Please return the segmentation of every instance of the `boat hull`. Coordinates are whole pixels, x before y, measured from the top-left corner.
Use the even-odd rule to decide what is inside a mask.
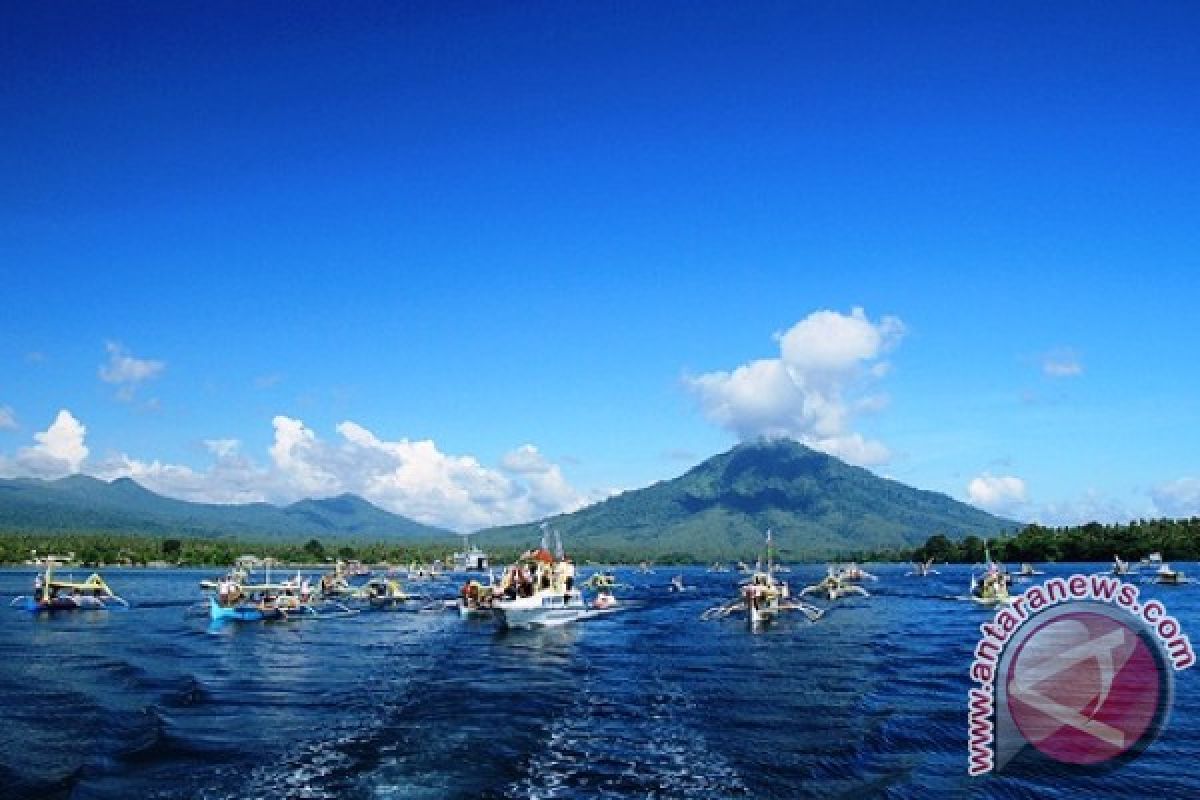
[[[107,606],[100,599],[88,597],[75,598],[67,597],[53,598],[49,600],[39,600],[27,596],[17,607],[22,610],[33,612],[77,611],[82,610],[106,610]]]
[[[244,605],[229,607],[220,606],[215,600],[210,599],[210,618],[215,621],[244,621],[249,622],[270,620],[284,618],[284,613],[279,609],[264,609],[256,606]]]
[[[489,608],[470,608],[459,604],[458,609],[460,617],[464,619],[491,619],[494,615],[493,609]]]
[[[541,593],[532,597],[512,600],[498,601],[493,605],[493,615],[501,628],[525,628],[552,627],[573,622],[587,615],[589,610],[577,590],[566,595]]]

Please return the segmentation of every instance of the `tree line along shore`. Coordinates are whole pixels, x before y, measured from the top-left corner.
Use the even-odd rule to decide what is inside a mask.
[[[247,552],[287,564],[321,564],[337,559],[401,565],[416,562],[447,561],[455,546],[448,542],[323,542],[316,538],[291,542],[121,534],[95,531],[32,533],[0,531],[0,564],[24,564],[37,556],[73,554],[73,562],[88,565],[225,566]],[[795,553],[785,547],[776,551],[778,560],[795,562],[856,561],[894,562],[923,561],[974,564],[990,558],[1000,562],[1109,562],[1115,555],[1135,559],[1156,551],[1169,560],[1200,560],[1200,516],[1191,518],[1138,520],[1120,524],[1089,523],[1081,526],[1053,527],[1031,524],[1010,535],[986,538],[970,535],[956,541],[935,532],[920,547],[849,552]],[[571,556],[579,563],[636,563],[645,560],[660,564],[694,564],[706,561],[685,552],[656,553],[629,548],[589,548],[585,541],[576,543]],[[506,563],[520,554],[518,548],[488,548],[494,563]],[[752,561],[758,553],[730,553],[726,559]],[[786,543],[786,532],[776,532],[776,542]]]

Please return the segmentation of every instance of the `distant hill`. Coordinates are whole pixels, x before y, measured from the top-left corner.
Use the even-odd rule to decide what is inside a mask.
[[[451,531],[426,525],[383,510],[352,494],[320,499],[307,499],[283,507],[265,503],[230,505],[194,503],[157,495],[127,477],[107,482],[80,474],[52,481],[24,478],[0,481],[0,530],[36,533],[96,532],[191,537],[225,537],[268,542],[315,537],[325,540],[390,541],[420,541],[443,540],[453,535]]]
[[[874,474],[787,439],[743,444],[702,463],[680,477],[624,493],[574,513],[551,518],[552,525],[561,532],[568,552],[573,548],[619,557],[633,552],[651,557],[690,555],[703,560],[751,559],[762,550],[765,529],[772,528],[775,544],[784,559],[826,558],[848,553],[916,547],[936,532],[958,540],[970,534],[985,536],[1018,529],[1018,523],[999,518],[937,492],[919,490]],[[475,534],[482,548],[528,546],[540,540],[537,524],[492,528]]]

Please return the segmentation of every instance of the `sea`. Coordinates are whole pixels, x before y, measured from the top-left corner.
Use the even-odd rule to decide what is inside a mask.
[[[941,565],[937,575],[915,578],[907,565],[870,565],[869,597],[840,598],[815,624],[792,614],[758,631],[737,618],[702,621],[703,611],[733,598],[740,575],[697,568],[617,568],[619,610],[556,628],[509,632],[446,610],[372,612],[337,618],[218,625],[197,612],[201,578],[216,576],[212,570],[104,569],[104,578],[131,606],[128,610],[32,614],[7,607],[32,586],[33,568],[0,569],[0,798],[785,798],[1188,798],[1200,796],[1200,667],[1176,674],[1174,704],[1161,735],[1141,756],[1110,771],[1085,775],[1050,766],[1014,775],[968,776],[968,675],[980,627],[994,613],[965,600],[970,568]],[[1199,583],[1180,587],[1142,586],[1143,598],[1158,598],[1200,643]],[[822,578],[825,567],[811,564],[780,576],[797,589]],[[438,598],[454,598],[461,578],[410,586]],[[1050,565],[1045,577],[1096,572],[1106,565]],[[670,591],[670,580],[679,573],[689,590]],[[1199,576],[1196,564],[1175,565]]]

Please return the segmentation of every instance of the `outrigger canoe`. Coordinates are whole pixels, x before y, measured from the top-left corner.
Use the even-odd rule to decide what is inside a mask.
[[[116,595],[100,576],[94,572],[85,581],[62,580],[53,577],[53,564],[48,564],[40,585],[33,595],[15,597],[10,605],[29,612],[83,610],[104,610],[116,606],[128,609],[128,602]]]
[[[284,611],[276,606],[248,601],[239,603],[229,606],[221,605],[216,598],[210,596],[210,617],[215,621],[257,621],[281,619],[286,616]]]

